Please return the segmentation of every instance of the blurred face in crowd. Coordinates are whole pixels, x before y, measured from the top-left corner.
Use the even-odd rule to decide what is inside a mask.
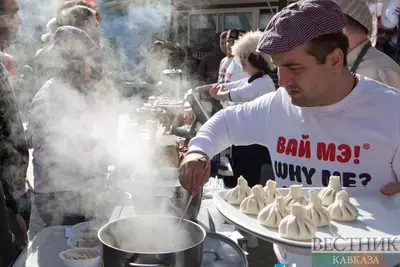
[[[228,54],[227,51],[227,43],[226,45],[227,39],[225,38],[220,38],[220,47],[222,52],[226,55]]]
[[[236,39],[234,38],[228,38],[230,37],[226,38],[226,48],[227,54],[228,56],[232,56],[232,48],[235,43]]]
[[[308,44],[301,45],[288,52],[278,55],[273,55],[272,59],[278,68],[279,85],[285,88],[290,96],[291,96],[292,104],[304,107],[311,107],[324,105],[328,102],[331,95],[332,81],[336,80],[335,74],[343,71],[343,54],[340,49],[336,49],[326,57],[326,61],[325,64],[319,64],[316,58],[308,53]]]
[[[386,29],[382,27],[381,27],[379,28],[378,29],[377,40],[377,44],[378,46],[382,46],[388,43],[391,39],[393,36],[395,32],[393,29]]]
[[[18,35],[19,29],[20,24],[22,23],[22,19],[19,14],[19,2],[16,0],[4,0],[3,12],[0,15],[0,30],[1,42],[3,42],[2,50],[8,47],[12,41],[16,39]]]

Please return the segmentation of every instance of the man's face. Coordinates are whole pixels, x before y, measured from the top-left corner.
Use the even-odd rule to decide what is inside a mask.
[[[324,99],[328,97],[326,93],[328,90],[328,85],[332,79],[332,70],[327,66],[330,64],[319,64],[314,56],[308,54],[307,51],[308,45],[301,45],[288,52],[278,55],[272,56],[273,61],[278,67],[278,71],[279,85],[285,88],[290,96],[294,105],[305,107],[311,107],[320,105],[320,103],[325,103]]]
[[[232,54],[232,48],[235,43],[236,39],[234,38],[228,38],[230,37],[226,38],[226,47],[227,53],[230,57]]]
[[[389,29],[385,28],[381,22],[380,17],[378,20],[378,26],[377,41],[377,45],[379,46],[383,46],[389,42],[389,41],[392,37],[394,33],[394,29]]]
[[[227,38],[220,38],[220,45],[221,51],[225,54],[227,54],[226,39]]]
[[[379,28],[378,31],[377,40],[377,44],[380,46],[382,46],[388,43],[391,39],[394,34],[394,30],[392,29]]]
[[[18,35],[19,29],[20,24],[22,23],[22,19],[19,14],[19,4],[17,0],[4,0],[4,11],[2,15],[0,15],[0,27],[4,34],[5,41],[9,43],[16,39]]]

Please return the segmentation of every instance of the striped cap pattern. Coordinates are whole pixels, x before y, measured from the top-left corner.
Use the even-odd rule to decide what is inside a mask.
[[[301,0],[287,6],[275,15],[273,17],[266,28],[262,37],[258,45],[258,51],[272,55],[281,54],[289,51],[300,45],[308,43],[312,40],[323,35],[342,32],[345,24],[340,7],[333,0]]]

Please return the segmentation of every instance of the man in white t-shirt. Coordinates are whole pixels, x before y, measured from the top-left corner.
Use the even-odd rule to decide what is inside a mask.
[[[267,27],[259,44],[259,51],[270,55],[279,69],[279,78],[280,88],[251,102],[227,108],[214,115],[199,131],[196,137],[191,140],[188,152],[181,163],[180,172],[181,185],[195,196],[208,180],[208,160],[216,154],[233,144],[238,145],[258,144],[267,146],[271,154],[276,180],[279,187],[287,187],[293,184],[300,184],[317,187],[326,186],[330,175],[339,175],[343,187],[358,187],[379,188],[383,194],[390,195],[400,191],[400,184],[397,179],[400,175],[400,93],[395,89],[360,75],[352,74],[347,67],[348,39],[343,33],[344,21],[340,8],[335,2],[328,0],[303,0],[289,5],[273,17]]]
[[[225,76],[224,83],[227,83],[237,81],[245,78],[249,78],[249,76],[243,69],[239,63],[232,59],[226,70]],[[227,46],[227,52],[229,55],[233,55],[232,50],[232,48],[236,41],[240,38],[245,34],[245,31],[233,29],[233,30],[228,30],[226,48]]]
[[[218,82],[219,84],[224,83],[225,83],[225,76],[227,69],[232,61],[233,59],[233,55],[229,54],[227,48],[227,37],[228,31],[225,31],[221,33],[220,38],[220,47],[222,51],[226,56],[221,60],[219,69]]]

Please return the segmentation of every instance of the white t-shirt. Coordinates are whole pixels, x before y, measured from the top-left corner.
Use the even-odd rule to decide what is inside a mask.
[[[245,72],[243,70],[241,66],[234,60],[232,60],[226,71],[225,78],[225,82],[227,83],[240,80],[245,78],[249,78],[249,75]]]
[[[233,57],[226,57],[221,60],[219,70],[218,83],[225,83],[225,77],[227,69],[231,63],[233,59]]]
[[[268,93],[275,91],[275,86],[272,80],[269,75],[265,75],[261,77],[254,80],[250,83],[248,78],[226,84],[228,89],[230,90],[230,96],[232,101],[236,104],[248,102]]]
[[[378,188],[388,183],[397,181],[400,174],[400,93],[394,89],[385,85],[359,75],[360,81],[350,94],[340,101],[332,105],[319,107],[299,107],[292,104],[290,96],[284,88],[280,88],[275,92],[270,93],[242,105],[237,105],[223,110],[214,115],[199,131],[196,137],[190,141],[189,152],[200,151],[206,154],[211,158],[221,151],[232,145],[243,145],[258,144],[266,146],[270,150],[276,181],[279,188],[301,183],[305,186],[326,186],[330,175],[341,175],[343,187],[361,187]]]

